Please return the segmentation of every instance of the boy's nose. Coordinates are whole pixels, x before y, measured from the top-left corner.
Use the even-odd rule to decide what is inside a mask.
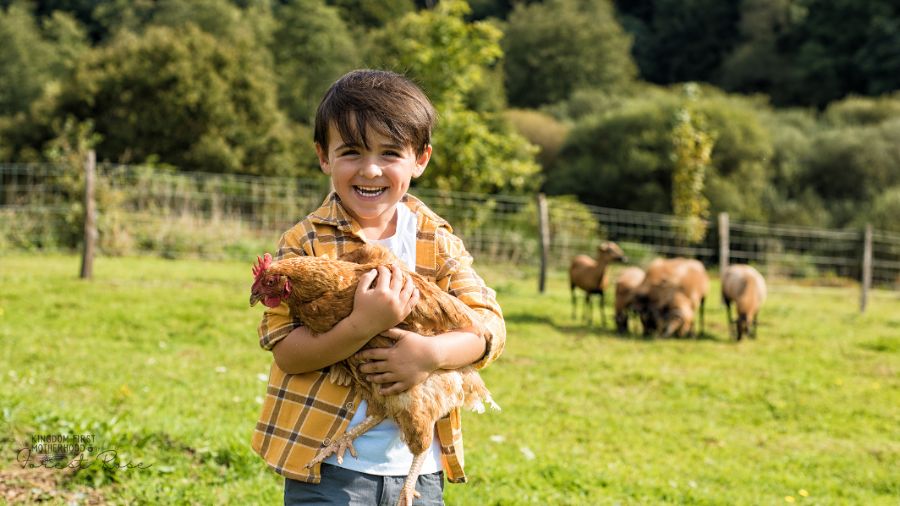
[[[373,160],[366,160],[360,170],[360,175],[364,177],[371,178],[377,177],[381,175],[382,171],[380,166]]]

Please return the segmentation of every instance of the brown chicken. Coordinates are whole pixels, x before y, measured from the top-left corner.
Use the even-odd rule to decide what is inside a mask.
[[[341,459],[347,450],[356,455],[351,441],[388,417],[398,424],[403,440],[415,456],[404,485],[399,504],[411,504],[414,496],[418,497],[415,486],[422,465],[433,440],[435,423],[455,408],[464,407],[483,413],[485,403],[498,410],[479,374],[470,366],[454,370],[437,370],[422,383],[400,394],[386,396],[379,394],[379,385],[368,381],[357,369],[363,361],[353,356],[329,367],[329,379],[336,384],[358,386],[368,404],[367,416],[364,421],[321,450],[308,468],[336,452]],[[398,262],[388,250],[380,246],[366,245],[336,260],[318,257],[298,256],[274,262],[267,253],[253,269],[255,280],[251,290],[250,305],[260,301],[270,307],[277,307],[282,300],[286,301],[292,314],[316,334],[326,332],[352,312],[354,296],[361,275],[381,265],[388,266]],[[420,293],[419,301],[399,327],[426,336],[464,328],[482,336],[486,331],[474,311],[459,300],[416,273],[403,269],[413,280]],[[375,336],[363,348],[392,346],[393,341],[385,336]]]

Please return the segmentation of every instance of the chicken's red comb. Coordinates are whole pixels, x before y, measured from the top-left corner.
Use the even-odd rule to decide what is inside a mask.
[[[257,257],[257,264],[252,267],[252,271],[253,275],[257,278],[264,272],[268,269],[272,262],[272,257],[269,253],[265,253],[263,257]]]

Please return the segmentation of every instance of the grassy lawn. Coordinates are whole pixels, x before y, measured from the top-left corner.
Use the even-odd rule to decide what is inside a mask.
[[[865,315],[858,313],[858,292],[850,289],[814,290],[775,285],[763,311],[758,340],[736,344],[728,339],[716,284],[707,305],[707,338],[694,340],[649,340],[619,337],[608,331],[587,328],[571,319],[567,283],[560,272],[551,276],[548,294],[537,295],[534,273],[499,267],[480,271],[497,290],[508,321],[508,344],[503,358],[483,373],[503,412],[465,416],[468,484],[446,486],[447,504],[847,504],[897,504],[900,488],[900,302],[897,293],[876,293]],[[79,260],[73,256],[0,256],[0,439],[0,501],[22,499],[43,504],[280,504],[282,483],[248,447],[271,358],[257,346],[255,327],[262,309],[247,307],[251,263],[172,261],[153,258],[98,259],[93,282],[78,281]],[[115,471],[96,464],[80,471],[21,469],[18,450],[36,434],[93,434],[95,450],[115,449],[117,461],[150,467]]]

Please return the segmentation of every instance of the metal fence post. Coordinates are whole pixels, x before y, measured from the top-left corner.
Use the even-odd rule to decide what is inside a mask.
[[[537,194],[539,234],[540,236],[540,252],[539,293],[545,293],[547,264],[550,244],[549,223],[549,216],[546,199],[543,193]]]
[[[87,154],[84,165],[85,177],[84,204],[84,228],[83,251],[80,278],[89,280],[92,276],[95,247],[95,243],[98,235],[96,224],[96,213],[94,196],[96,156],[94,150],[90,150]]]
[[[861,288],[860,311],[864,312],[866,308],[868,300],[868,296],[872,281],[873,250],[872,249],[873,233],[871,224],[867,224],[865,228],[864,237],[861,282]]]
[[[729,233],[729,217],[727,212],[721,212],[718,217],[719,249],[719,266],[720,274],[725,271],[729,264],[730,254],[729,246],[730,242]]]

